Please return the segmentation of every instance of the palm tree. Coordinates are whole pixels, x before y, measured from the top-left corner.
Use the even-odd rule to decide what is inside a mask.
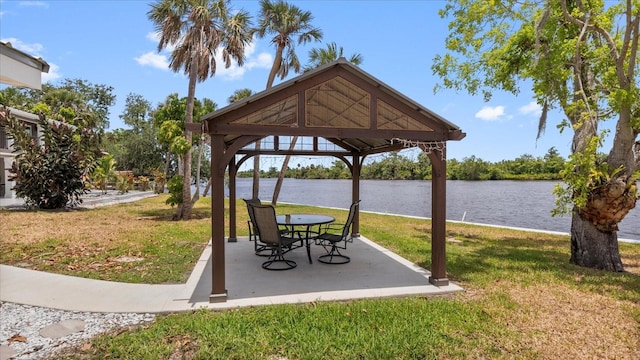
[[[170,67],[175,73],[183,69],[189,78],[186,115],[185,120],[185,136],[188,144],[192,143],[192,134],[187,124],[193,123],[193,116],[196,82],[201,82],[214,75],[216,70],[216,54],[219,50],[226,67],[230,67],[233,58],[241,67],[244,62],[244,49],[251,39],[250,28],[250,17],[246,11],[238,11],[233,16],[228,0],[160,0],[156,3],[151,5],[151,9],[147,14],[160,36],[158,51],[171,46],[175,46],[170,58]],[[183,201],[178,208],[176,219],[190,219],[193,203],[191,196],[191,150],[184,156],[183,167],[184,180],[183,187]]]
[[[313,48],[309,53],[309,64],[303,67],[303,71],[306,72],[325,64],[332,62],[343,56],[343,47],[338,47],[336,43],[326,43],[327,48]],[[291,155],[286,155],[275,186],[272,202],[275,205],[277,201],[288,166]],[[355,65],[360,65],[363,59],[362,54],[352,54],[348,60]],[[293,137],[290,146],[290,152],[294,148],[297,141],[297,137]]]
[[[273,2],[269,0],[260,0],[260,11],[258,28],[254,31],[258,38],[263,38],[267,35],[273,35],[271,42],[277,48],[274,60],[268,79],[266,89],[271,88],[277,75],[283,80],[292,68],[297,74],[301,70],[300,63],[294,48],[296,44],[301,45],[313,41],[319,41],[323,38],[321,30],[311,25],[313,18],[312,14],[286,2],[281,0]],[[253,198],[258,198],[259,186],[259,156],[255,155],[254,160],[253,189]],[[260,146],[260,140],[256,144],[256,151],[259,152]],[[295,136],[291,143],[295,147]],[[277,201],[274,195],[273,204]]]
[[[244,89],[239,89],[234,91],[234,93],[230,96],[227,99],[230,104],[236,102],[253,95],[253,91],[251,89],[247,88],[242,88]]]
[[[306,72],[323,65],[327,64],[336,60],[339,58],[344,57],[344,51],[342,46],[338,47],[335,42],[326,43],[326,48],[313,48],[309,53],[309,64],[304,66],[303,71]],[[362,54],[352,54],[347,61],[359,67],[363,60]]]

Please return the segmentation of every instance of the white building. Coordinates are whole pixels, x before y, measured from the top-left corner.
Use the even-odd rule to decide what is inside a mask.
[[[6,130],[3,126],[0,126],[0,169],[3,169],[0,172],[0,198],[11,199],[15,198],[15,193],[11,190],[16,184],[8,179],[9,170],[15,158],[15,154],[13,153],[12,140],[8,138]],[[42,131],[39,125],[39,118],[37,115],[16,109],[6,107],[10,111],[11,115],[23,123],[25,127],[25,131],[28,132],[37,143],[41,143],[41,138]]]
[[[0,83],[18,87],[25,87],[40,90],[42,85],[41,78],[42,73],[48,73],[49,69],[49,65],[44,60],[32,56],[13,48],[10,43],[6,43],[0,42]],[[9,169],[15,157],[12,151],[11,141],[8,139],[5,128],[0,125],[0,199],[12,199],[16,196],[10,189],[15,185],[8,180]],[[33,114],[18,110],[9,108],[12,115],[25,123],[25,130],[29,132],[33,138],[39,141],[41,131],[38,125],[38,116]]]

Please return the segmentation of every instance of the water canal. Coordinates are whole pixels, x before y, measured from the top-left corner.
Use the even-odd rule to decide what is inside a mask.
[[[550,213],[556,204],[552,190],[557,182],[551,181],[447,181],[447,219],[466,222],[563,232],[569,233],[571,216],[552,217]],[[410,181],[362,180],[361,185],[361,210],[424,217],[431,217],[431,181]],[[351,180],[329,180],[285,179],[278,201],[309,205],[344,208],[348,208],[351,202]],[[640,240],[640,210],[637,206],[627,216],[620,225],[619,238]],[[272,197],[276,179],[260,179],[260,198],[268,202]],[[240,178],[237,182],[237,198],[251,198],[252,178]]]

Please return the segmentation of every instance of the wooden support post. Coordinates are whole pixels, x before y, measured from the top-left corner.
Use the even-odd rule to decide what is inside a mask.
[[[435,149],[428,153],[432,163],[432,225],[431,258],[432,262],[431,271],[429,282],[437,286],[445,286],[449,284],[446,272],[446,149],[437,150]]]
[[[353,154],[352,175],[352,203],[356,201],[360,200],[360,172],[361,168],[360,159],[360,155],[356,153],[357,154]],[[359,224],[359,213],[360,207],[358,207],[358,211],[356,211],[353,221],[352,228],[352,237],[360,237]]]
[[[229,228],[230,226],[228,242],[237,242],[237,220],[236,191],[236,177],[237,169],[235,159],[235,155],[229,163]]]
[[[212,214],[211,224],[212,228],[212,289],[210,297],[210,302],[226,302],[227,298],[227,293],[225,281],[225,242],[224,236],[225,232],[224,205],[224,172],[225,168],[224,159],[224,137],[221,135],[211,135],[211,162],[212,196],[211,200]]]

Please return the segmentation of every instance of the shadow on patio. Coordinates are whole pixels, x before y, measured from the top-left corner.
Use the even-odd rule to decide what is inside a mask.
[[[260,264],[267,259],[254,255],[252,243],[245,237],[239,238],[237,242],[225,242],[226,264],[226,280],[228,295],[227,302],[220,304],[208,304],[211,287],[211,247],[208,246],[195,269],[192,278],[201,274],[189,302],[200,308],[206,303],[209,308],[284,303],[309,302],[319,300],[344,300],[360,298],[417,295],[439,295],[463,290],[459,286],[452,284],[440,287],[430,284],[428,280],[430,272],[404,259],[362,236],[350,244],[346,252],[351,258],[351,262],[343,265],[329,265],[318,262],[317,257],[325,252],[321,247],[312,245],[311,250],[313,264],[309,264],[305,249],[301,248],[288,253],[286,258],[297,262],[297,268],[285,271],[270,271],[262,269]]]
[[[195,310],[200,308],[225,309],[246,306],[382,297],[440,295],[463,290],[452,282],[446,286],[434,286],[428,282],[429,272],[362,237],[350,244],[347,250],[352,262],[342,265],[327,265],[316,261],[309,265],[305,249],[301,248],[288,253],[288,258],[297,262],[298,266],[294,269],[286,271],[270,271],[262,269],[261,264],[266,258],[254,255],[253,245],[245,236],[234,243],[225,242],[226,283],[228,287],[227,302],[209,303],[212,285],[211,243],[206,247],[186,283],[176,284],[136,284],[97,280],[20,268],[0,264],[0,300],[21,304],[76,311],[107,312],[137,312],[160,313]],[[313,246],[311,250],[313,259],[324,253],[322,248]]]

